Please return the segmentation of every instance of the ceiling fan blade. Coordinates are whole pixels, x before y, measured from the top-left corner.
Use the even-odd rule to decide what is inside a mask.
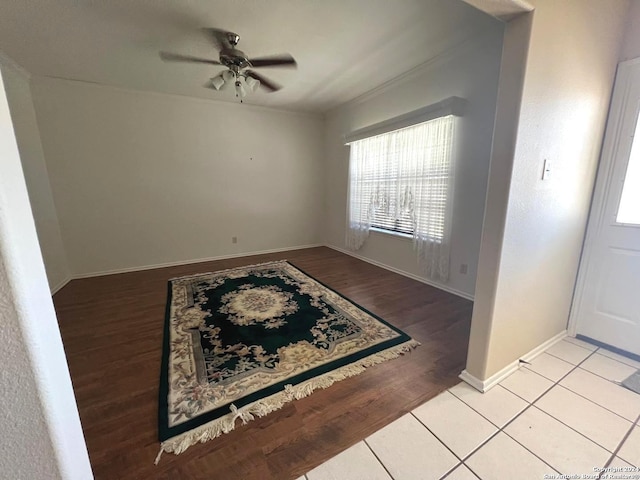
[[[295,68],[297,64],[295,60],[291,55],[287,54],[283,54],[281,55],[277,55],[265,57],[253,58],[249,59],[250,64],[255,68],[262,67],[291,67]]]
[[[168,52],[160,52],[160,57],[163,61],[176,62],[198,63],[216,65],[221,65],[220,61],[214,60],[206,59],[198,57]]]
[[[252,77],[260,82],[260,86],[272,92],[280,90],[282,87],[276,83],[272,81],[267,79],[263,76],[251,70],[246,70],[244,73],[248,76]]]
[[[227,50],[233,48],[229,41],[229,35],[231,32],[221,29],[210,27],[202,28],[202,30],[205,34],[213,43],[217,50]]]

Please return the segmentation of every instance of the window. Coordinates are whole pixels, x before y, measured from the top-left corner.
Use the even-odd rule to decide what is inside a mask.
[[[640,121],[637,121],[635,133],[628,162],[622,193],[616,218],[617,223],[632,224],[636,225],[640,224],[640,145],[637,141],[640,137]]]
[[[349,223],[346,245],[355,250],[361,247],[367,237],[371,226],[391,232],[412,235],[420,257],[433,265],[426,270],[438,270],[440,278],[448,276],[449,237],[453,169],[452,160],[454,125],[454,115],[447,115],[421,123],[350,142]]]
[[[453,126],[453,116],[449,115],[413,126],[357,141],[351,144],[350,210],[350,223],[363,221],[373,227],[389,231],[420,236],[439,242],[443,240],[451,171],[451,157]]]

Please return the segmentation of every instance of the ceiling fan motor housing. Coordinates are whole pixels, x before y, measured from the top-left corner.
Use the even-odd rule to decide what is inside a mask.
[[[234,66],[240,69],[245,68],[251,66],[250,62],[244,52],[234,48],[229,49],[225,49],[220,52],[220,62],[224,65],[230,68]]]

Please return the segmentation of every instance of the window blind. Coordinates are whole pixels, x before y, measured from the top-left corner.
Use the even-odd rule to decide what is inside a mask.
[[[442,272],[444,263],[448,274],[448,241],[451,218],[452,166],[454,115],[448,115],[407,127],[350,142],[349,223],[347,246],[357,250],[364,242],[371,227],[412,235],[416,248],[423,259],[435,263],[427,269]]]
[[[407,234],[417,234],[439,241],[443,238],[449,180],[453,123],[453,115],[351,143],[352,155],[365,157],[363,164],[351,181],[353,186],[350,198],[352,221],[365,216],[370,222],[370,226]]]

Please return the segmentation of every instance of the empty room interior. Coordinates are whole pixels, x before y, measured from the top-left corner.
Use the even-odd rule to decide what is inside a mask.
[[[640,478],[640,145],[634,142],[640,109],[640,0],[267,0],[154,2],[150,0],[9,0],[0,5],[0,321],[1,402],[0,477],[10,479],[278,479],[282,480]]]

